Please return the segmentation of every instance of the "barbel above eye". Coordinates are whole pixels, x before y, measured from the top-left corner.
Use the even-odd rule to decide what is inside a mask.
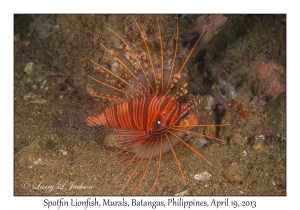
[[[191,110],[188,111],[185,113],[181,115],[180,119],[184,119],[189,117],[190,111]]]
[[[183,113],[185,114],[181,115],[181,119],[183,119],[189,116],[189,113]]]

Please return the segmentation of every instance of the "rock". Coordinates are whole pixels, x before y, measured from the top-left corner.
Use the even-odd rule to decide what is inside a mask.
[[[21,39],[21,34],[19,33],[15,35],[14,36],[14,41],[17,42]]]
[[[36,94],[31,92],[28,93],[23,96],[24,100],[32,99],[32,100],[36,98]]]
[[[263,135],[259,135],[255,136],[255,142],[253,146],[254,149],[256,150],[262,148],[265,138],[265,136]]]
[[[247,165],[242,163],[237,162],[233,162],[225,169],[224,173],[224,177],[230,181],[233,182],[243,182],[247,176],[248,174],[248,169]]]
[[[189,195],[189,192],[190,191],[186,190],[175,194],[175,196],[185,196]]]
[[[62,150],[60,150],[64,156],[66,156],[68,152],[68,151],[60,149]]]
[[[28,47],[31,43],[31,41],[27,40],[29,41],[22,41],[21,43],[26,47]]]
[[[36,99],[32,101],[32,103],[41,104],[47,103],[47,101],[48,100],[44,99],[39,98],[41,99]]]
[[[25,73],[29,75],[31,75],[33,73],[34,69],[34,63],[32,62],[28,62],[25,67],[24,70]]]
[[[234,145],[243,146],[248,143],[248,141],[246,137],[244,137],[240,134],[233,134],[233,135],[230,140],[229,143],[229,144]]]
[[[206,171],[199,173],[194,176],[194,179],[198,181],[206,181],[210,179],[212,175],[208,172]]]

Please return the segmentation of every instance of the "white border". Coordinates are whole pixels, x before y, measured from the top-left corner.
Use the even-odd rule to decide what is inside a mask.
[[[299,107],[298,99],[300,90],[298,81],[300,69],[299,66],[299,17],[297,4],[289,3],[286,1],[263,1],[259,0],[245,1],[236,0],[232,1],[195,1],[171,1],[153,0],[147,1],[143,0],[135,1],[121,0],[105,1],[59,1],[55,0],[47,1],[25,1],[8,1],[5,3],[1,3],[1,34],[0,43],[1,49],[1,89],[1,116],[1,159],[1,183],[0,187],[1,191],[1,209],[20,209],[26,207],[33,209],[42,209],[45,197],[13,197],[13,100],[13,15],[16,13],[123,13],[176,13],[180,14],[189,13],[237,13],[241,14],[248,13],[287,13],[287,29],[288,33],[287,40],[287,101],[288,105],[287,109],[288,123],[287,134],[288,138],[287,147],[287,197],[228,197],[237,200],[256,200],[258,204],[257,209],[282,209],[287,208],[296,209],[299,201],[298,197],[300,188],[299,183],[299,140],[297,130],[299,130]],[[167,198],[151,197],[151,199],[161,200]],[[203,197],[203,199],[209,200],[214,199],[210,197]],[[87,197],[77,197],[75,198],[85,200]],[[220,201],[223,197],[216,197]],[[67,197],[68,200],[73,197]]]

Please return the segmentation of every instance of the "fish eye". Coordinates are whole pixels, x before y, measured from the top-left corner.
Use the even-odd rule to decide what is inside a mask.
[[[160,119],[158,119],[154,125],[155,128],[159,128],[161,124],[162,123]]]

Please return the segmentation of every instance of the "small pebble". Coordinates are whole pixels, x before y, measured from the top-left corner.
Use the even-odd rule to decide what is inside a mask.
[[[33,163],[36,164],[36,165],[41,163],[41,159],[40,157],[37,161],[33,160]]]
[[[17,42],[20,40],[21,36],[19,33],[14,36],[14,41]]]
[[[257,135],[256,137],[255,135],[255,140],[258,141],[264,141],[265,140],[265,136],[263,135]]]
[[[23,41],[22,44],[26,47],[28,47],[31,43],[31,41]]]
[[[33,99],[37,98],[36,97],[36,95],[37,94],[30,92],[28,93],[23,96],[24,100]]]
[[[257,143],[253,145],[253,148],[256,150],[261,148],[262,147],[262,143]]]
[[[189,195],[189,192],[190,191],[186,190],[175,194],[175,196],[185,196]]]
[[[43,89],[45,86],[47,82],[47,80],[43,80],[45,81],[42,81],[40,85],[40,89]]]
[[[25,73],[29,75],[31,75],[33,73],[34,69],[34,63],[32,62],[28,62],[25,67],[24,70]]]
[[[60,150],[64,156],[67,155],[68,151],[62,150],[63,149]]]
[[[42,104],[43,104],[47,102],[47,100],[45,99],[36,99],[31,103]]]
[[[210,179],[212,175],[208,172],[206,171],[199,173],[194,176],[194,179],[200,181],[205,181]]]
[[[231,145],[245,146],[243,145],[247,144],[248,141],[247,138],[244,137],[240,134],[234,134],[229,142]]]
[[[225,169],[224,173],[224,177],[230,181],[233,182],[243,182],[247,176],[249,172],[249,170],[246,164],[241,163],[237,162],[233,162]]]

